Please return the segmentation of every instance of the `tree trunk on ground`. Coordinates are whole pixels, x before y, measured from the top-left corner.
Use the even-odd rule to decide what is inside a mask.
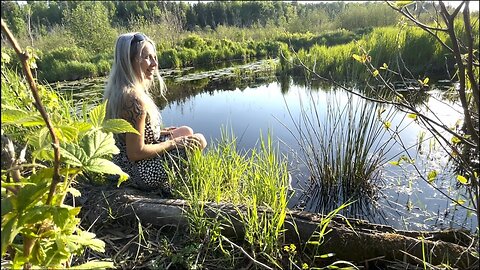
[[[330,231],[324,237],[323,243],[318,248],[319,254],[336,253],[336,259],[340,259],[360,263],[379,258],[389,261],[402,261],[416,264],[421,263],[424,256],[429,264],[438,265],[445,263],[463,269],[472,268],[478,266],[478,259],[472,256],[468,249],[472,241],[467,232],[458,230],[430,232],[405,231],[397,230],[389,226],[369,223],[365,221],[354,219],[347,219],[354,229],[347,225],[345,219],[336,217],[329,223],[326,231]],[[108,215],[136,224],[139,219],[142,223],[157,226],[172,226],[183,227],[188,226],[188,219],[186,213],[189,207],[187,201],[176,199],[165,199],[130,188],[120,188],[106,189],[102,187],[89,188],[82,191],[83,196],[78,200],[82,207],[83,217],[87,219],[90,224],[106,219]],[[296,211],[289,211],[285,223],[285,244],[293,243],[303,247],[316,231],[318,232],[322,216],[312,213]],[[205,215],[211,218],[224,219],[228,218],[233,226],[226,226],[222,234],[232,239],[242,240],[244,233],[243,225],[238,211],[245,211],[245,207],[235,205],[227,203],[205,203]],[[258,210],[263,214],[269,214],[268,210]],[[422,253],[422,245],[426,253]]]

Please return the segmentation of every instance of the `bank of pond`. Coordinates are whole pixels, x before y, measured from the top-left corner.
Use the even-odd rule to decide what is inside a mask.
[[[320,80],[308,80],[305,76],[295,77],[276,75],[276,61],[266,60],[248,64],[223,67],[214,71],[189,69],[162,69],[168,88],[167,97],[169,104],[159,102],[164,120],[189,125],[198,130],[209,128],[207,133],[211,134],[221,128],[216,121],[228,113],[222,105],[241,112],[241,118],[235,118],[235,122],[248,118],[253,134],[234,133],[237,137],[217,136],[205,153],[194,153],[190,158],[191,168],[183,179],[171,174],[177,197],[185,199],[182,203],[157,200],[157,195],[123,196],[122,192],[131,192],[124,184],[107,191],[106,179],[96,172],[87,172],[81,182],[94,182],[93,191],[81,190],[82,196],[75,199],[83,204],[83,226],[94,228],[96,234],[108,243],[107,252],[104,256],[88,250],[75,263],[79,263],[96,258],[112,258],[116,264],[129,268],[140,264],[161,268],[176,267],[188,269],[199,266],[233,268],[256,265],[260,267],[288,269],[335,266],[354,267],[361,265],[403,265],[397,259],[405,253],[416,265],[447,263],[452,266],[469,267],[477,263],[463,241],[462,246],[458,242],[441,243],[441,248],[462,253],[462,260],[451,262],[457,253],[444,257],[438,256],[418,261],[423,249],[437,251],[439,242],[416,238],[422,236],[429,237],[437,233],[396,234],[396,229],[383,225],[370,225],[350,219],[332,219],[337,214],[355,214],[355,209],[374,206],[367,193],[356,200],[370,202],[365,206],[326,200],[321,198],[334,198],[331,193],[320,193],[320,200],[307,202],[323,207],[312,211],[321,213],[311,220],[305,218],[308,214],[299,215],[294,219],[288,205],[292,198],[292,181],[292,173],[272,142],[272,137],[258,137],[258,130],[267,127],[261,124],[272,108],[286,112],[278,98],[283,95],[288,101],[300,92],[298,88],[304,88],[320,97],[325,103],[327,95],[339,92]],[[58,92],[42,89],[46,108],[54,119],[63,140],[82,141],[74,138],[88,134],[75,130],[88,126],[98,109],[91,109],[100,103],[102,87],[106,77],[53,84]],[[24,111],[2,109],[2,123],[7,124],[6,133],[18,136],[20,140],[32,137],[33,130],[43,135],[35,137],[40,141],[31,143],[37,158],[49,160],[46,152],[51,146],[40,127],[23,125],[37,121],[33,106],[26,109],[22,105],[32,106],[26,93],[27,88],[18,86],[9,90],[2,88],[2,103]],[[184,108],[179,105],[197,99],[218,96],[224,92],[230,97],[231,103],[206,99],[192,106],[197,110],[208,107],[212,114],[201,112],[197,114],[213,123],[213,129],[200,120],[189,122],[179,118]],[[177,231],[177,224],[166,223],[155,226],[155,221],[173,220],[171,213],[163,212],[166,208],[173,208],[184,229]],[[237,148],[237,144],[244,143],[250,136],[261,143],[246,153]],[[354,259],[348,256],[351,242],[360,247],[368,243],[373,253],[366,255],[359,247]],[[416,89],[412,94],[419,104],[429,99],[425,89]],[[254,106],[247,107],[242,101],[248,98],[269,108],[263,107],[246,116]],[[391,249],[396,251],[380,259],[373,258],[385,250],[377,247],[392,244]],[[308,228],[308,233],[301,229],[296,236],[303,237],[300,242],[288,238],[297,233],[294,228]],[[216,211],[214,206],[230,205],[230,212]],[[452,235],[460,235],[470,239],[467,231],[455,231]],[[233,228],[240,234],[232,237],[225,232]],[[412,243],[412,249],[397,248],[404,243]],[[370,106],[362,112],[378,111]],[[348,159],[335,164],[348,164],[352,162]],[[66,93],[66,100],[54,93]],[[335,147],[350,144],[334,142]],[[339,100],[347,100],[345,95],[339,94]],[[406,226],[409,218],[401,215]],[[371,187],[365,178],[361,184]],[[14,76],[10,73],[9,81],[14,82]],[[121,207],[113,206],[119,199]],[[131,212],[117,213],[117,209]],[[77,115],[71,110],[79,108]],[[362,259],[375,259],[365,263]],[[333,187],[334,192],[344,192]],[[351,104],[359,104],[353,98]],[[401,211],[398,204],[394,210]],[[253,91],[257,96],[249,96]],[[273,92],[268,86],[274,86]],[[355,131],[351,128],[344,131]]]

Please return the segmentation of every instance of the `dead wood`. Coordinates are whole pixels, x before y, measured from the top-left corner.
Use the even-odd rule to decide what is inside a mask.
[[[423,259],[422,246],[425,253],[425,258],[430,264],[437,265],[444,263],[463,269],[474,268],[478,266],[478,258],[473,257],[471,253],[475,247],[467,231],[457,230],[426,232],[397,230],[389,226],[370,223],[366,221],[354,219],[348,219],[348,224],[344,218],[334,217],[327,226],[327,232],[320,246],[307,245],[308,240],[317,240],[313,234],[318,231],[323,217],[318,214],[296,211],[289,211],[284,226],[286,230],[284,243],[293,243],[303,247],[318,248],[318,254],[335,253],[337,259],[347,260],[358,263],[367,261],[374,258],[379,258],[390,261],[401,261],[418,264],[418,260],[413,257]],[[100,223],[109,217],[136,224],[139,220],[144,224],[149,224],[160,227],[165,226],[187,227],[189,222],[186,213],[190,206],[185,200],[160,198],[157,194],[150,194],[130,188],[117,188],[109,189],[102,187],[90,188],[86,198],[83,190],[82,211],[90,213],[83,218],[91,219],[90,224],[94,222]],[[225,224],[229,224],[222,233],[229,238],[239,240],[243,239],[244,231],[239,213],[246,210],[243,206],[238,206],[228,203],[216,203],[206,202],[204,206],[206,217],[222,220]],[[266,209],[260,209],[260,214],[270,214]]]

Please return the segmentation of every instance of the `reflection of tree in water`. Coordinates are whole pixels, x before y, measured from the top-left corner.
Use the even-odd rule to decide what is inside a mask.
[[[263,72],[248,74],[236,74],[233,76],[213,76],[209,78],[201,78],[189,80],[183,80],[182,78],[170,79],[166,79],[167,91],[165,94],[168,102],[160,96],[155,96],[155,101],[161,110],[170,102],[184,103],[190,98],[202,93],[212,93],[217,90],[224,91],[233,91],[237,89],[243,90],[249,87],[253,88],[268,83],[275,81],[274,71]]]

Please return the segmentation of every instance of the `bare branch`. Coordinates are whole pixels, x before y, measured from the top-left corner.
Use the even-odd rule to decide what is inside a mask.
[[[29,57],[28,53],[23,51],[7,26],[3,19],[1,19],[1,27],[7,38],[12,45],[16,53],[21,60],[23,70],[26,75],[27,81],[32,93],[36,104],[36,108],[39,110],[42,117],[46,124],[51,136],[53,141],[52,145],[54,152],[54,171],[51,184],[49,193],[47,198],[46,205],[51,204],[55,190],[56,185],[61,181],[60,174],[60,157],[59,140],[54,130],[53,125],[47,113],[44,108],[35,82],[28,62]]]

